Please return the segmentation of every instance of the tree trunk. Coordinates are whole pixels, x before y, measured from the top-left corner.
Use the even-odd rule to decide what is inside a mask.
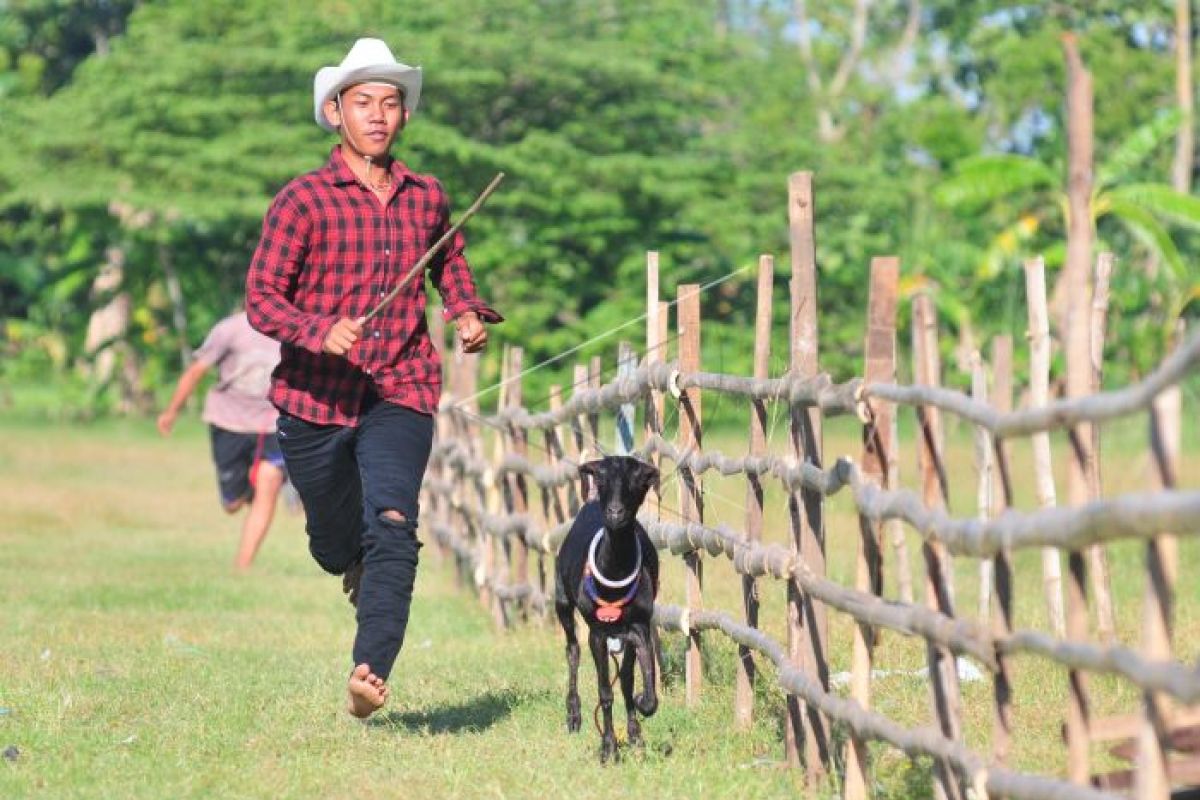
[[[159,248],[160,262],[164,272],[166,289],[172,305],[172,313],[173,323],[178,341],[182,369],[186,369],[190,365],[192,353],[188,339],[185,301],[180,280],[169,248],[164,245]],[[437,341],[443,342],[444,338]]]
[[[1176,149],[1172,170],[1172,185],[1179,192],[1189,194],[1194,160],[1194,131],[1192,74],[1190,0],[1176,0],[1176,85],[1177,105],[1184,116],[1177,134]]]

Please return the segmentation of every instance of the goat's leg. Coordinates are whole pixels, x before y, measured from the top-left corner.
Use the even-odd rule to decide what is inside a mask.
[[[658,704],[656,689],[656,676],[657,658],[655,645],[657,638],[654,633],[651,626],[632,637],[636,644],[635,652],[642,676],[643,691],[633,700],[637,710],[646,717],[650,717],[656,712]]]
[[[574,608],[568,603],[556,602],[556,612],[566,637],[566,654],[568,666],[568,685],[566,701],[567,713],[567,728],[570,733],[578,732],[581,727],[581,713],[577,682],[577,676],[580,659],[580,649],[575,630]]]
[[[627,716],[627,733],[629,744],[637,746],[642,744],[641,730],[634,701],[634,667],[635,655],[633,642],[627,642],[624,651],[619,669],[619,675],[623,698]]]
[[[598,682],[598,697],[603,719],[600,756],[602,763],[617,756],[617,747],[612,718],[612,709],[614,697],[611,681],[610,683],[607,643],[605,635],[592,631],[589,636],[589,643],[595,664]]]

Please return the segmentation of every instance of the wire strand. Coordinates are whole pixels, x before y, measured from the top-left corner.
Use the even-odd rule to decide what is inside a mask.
[[[568,349],[520,372],[516,375],[485,388],[468,397],[455,402],[456,406],[476,400],[549,365],[557,362],[632,325],[646,320],[648,311],[640,315]],[[700,286],[698,291],[703,292],[723,283],[748,270],[753,265],[747,265]],[[679,298],[667,303],[668,307],[675,305],[679,302]]]

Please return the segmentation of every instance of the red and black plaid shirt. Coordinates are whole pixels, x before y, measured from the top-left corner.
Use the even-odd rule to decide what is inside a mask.
[[[372,387],[381,399],[427,413],[436,411],[441,389],[441,360],[429,337],[426,321],[425,276],[414,276],[390,305],[366,325],[361,338],[344,357],[322,353],[324,338],[338,319],[362,317],[390,291],[449,226],[449,203],[436,178],[414,173],[396,159],[391,162],[393,189],[385,205],[356,178],[336,146],[324,167],[293,180],[277,194],[265,218],[262,235],[247,275],[247,312],[252,326],[281,342],[281,362],[274,372],[269,398],[281,411],[318,424],[357,425],[365,393]],[[427,272],[442,298],[447,320],[473,310],[487,323],[503,319],[477,296],[474,282],[463,253],[464,239],[459,232],[430,264]]]

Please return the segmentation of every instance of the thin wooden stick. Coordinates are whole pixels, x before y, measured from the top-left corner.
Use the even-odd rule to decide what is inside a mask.
[[[368,322],[393,302],[403,288],[414,275],[421,273],[432,259],[482,206],[503,180],[505,173],[499,172],[456,223],[451,226],[426,252],[390,292],[370,311],[359,320],[360,325]]]

